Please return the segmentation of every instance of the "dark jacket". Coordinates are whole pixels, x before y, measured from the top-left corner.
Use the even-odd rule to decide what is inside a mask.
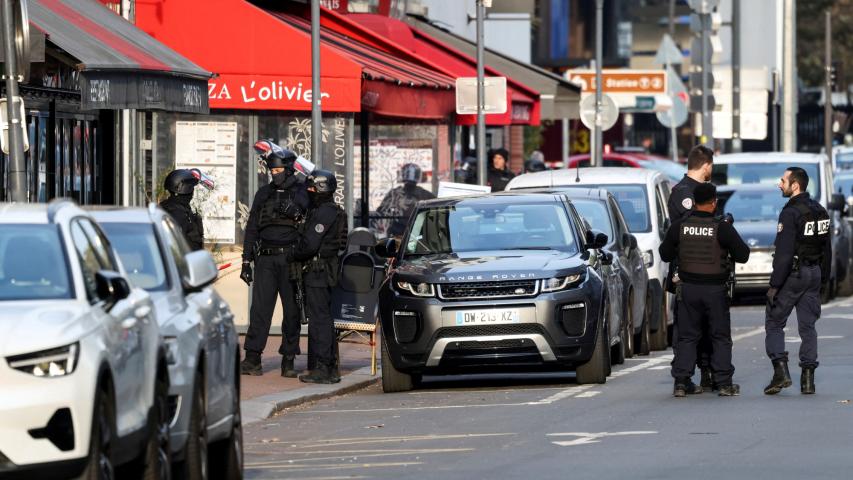
[[[285,246],[294,245],[298,240],[298,233],[296,228],[285,226],[269,226],[260,230],[258,223],[261,209],[269,196],[274,193],[277,187],[270,183],[259,188],[254,197],[246,227],[243,246],[243,260],[253,260],[255,246],[258,241],[265,246]],[[309,203],[306,187],[302,184],[297,184],[289,188],[293,189],[293,201],[301,207],[303,211],[307,211]]]
[[[515,176],[510,170],[506,169],[502,170],[498,170],[494,168],[489,168],[487,179],[488,185],[492,186],[492,191],[495,192],[504,191],[507,185]]]
[[[800,212],[796,207],[797,203],[815,204],[822,209],[818,202],[814,201],[806,191],[789,199],[785,206],[780,213],[776,239],[774,243],[775,249],[773,264],[773,270],[769,284],[773,288],[781,288],[793,268],[794,258],[796,251],[797,233],[800,228]],[[823,258],[821,262],[821,276],[824,283],[829,279],[831,268],[832,251],[831,242],[831,232],[826,238]]]
[[[192,249],[197,250],[203,249],[204,244],[204,240],[203,236],[204,232],[203,221],[200,215],[196,214],[189,205],[193,195],[189,194],[187,195],[173,195],[158,205],[170,214],[180,228]]]
[[[750,254],[750,249],[731,224],[721,221],[717,231],[717,237],[720,247],[728,252],[734,262],[741,263],[746,263]],[[702,217],[713,217],[713,214],[700,211],[694,211],[690,215],[675,220],[667,232],[664,240],[659,249],[662,260],[666,262],[677,260],[680,236],[680,225],[691,215]],[[687,283],[720,285],[725,284],[728,279],[728,275],[713,275],[691,274],[684,272],[679,272],[679,276],[682,281]]]
[[[673,221],[678,218],[682,218],[693,210],[694,202],[693,194],[696,187],[702,183],[697,181],[685,174],[682,180],[672,188],[672,192],[667,204],[670,218]]]
[[[383,199],[377,210],[378,214],[384,217],[390,217],[391,223],[387,230],[387,234],[393,236],[399,236],[404,233],[407,223],[418,202],[424,200],[432,199],[436,197],[430,192],[418,186],[408,187],[404,185],[395,188],[389,191]]]

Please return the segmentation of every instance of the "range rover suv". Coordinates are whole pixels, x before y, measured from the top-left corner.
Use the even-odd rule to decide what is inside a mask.
[[[512,367],[575,370],[578,383],[604,383],[610,372],[610,347],[620,342],[619,321],[611,319],[617,303],[611,303],[604,283],[612,257],[600,250],[608,243],[606,234],[589,231],[567,197],[559,193],[516,193],[423,201],[413,216],[400,246],[391,238],[377,248],[377,254],[393,258],[389,272],[379,294],[382,331],[382,375],[384,392],[408,391],[414,387],[424,373],[452,374]]]

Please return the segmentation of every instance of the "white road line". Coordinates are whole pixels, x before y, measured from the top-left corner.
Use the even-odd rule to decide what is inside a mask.
[[[458,453],[475,451],[475,448],[458,448],[454,449],[442,449],[420,450],[396,451],[388,451],[342,455],[293,459],[282,459],[274,461],[246,464],[245,468],[266,468],[278,466],[287,466],[311,462],[350,459],[354,461],[360,458],[372,458],[393,456],[406,455],[420,455],[446,453]]]
[[[747,338],[764,333],[765,331],[764,327],[758,327],[743,333],[732,336],[732,341],[735,342]]]
[[[587,391],[579,394],[574,397],[577,398],[591,398],[596,396],[602,393],[601,391]]]
[[[307,448],[311,449],[325,447],[348,445],[403,442],[418,441],[442,440],[487,437],[508,436],[517,435],[515,433],[471,433],[467,434],[425,435],[393,436],[361,437],[337,438],[325,440],[307,440],[300,444],[295,444],[291,441],[256,442],[244,444],[246,445],[268,445],[283,444],[292,445],[295,449],[303,448]]]
[[[596,443],[600,442],[602,438],[618,436],[643,435],[656,434],[660,432],[654,431],[626,431],[624,432],[601,432],[595,433],[581,432],[555,433],[547,434],[547,436],[570,436],[579,437],[574,440],[564,441],[556,441],[551,443],[560,446],[573,446]]]

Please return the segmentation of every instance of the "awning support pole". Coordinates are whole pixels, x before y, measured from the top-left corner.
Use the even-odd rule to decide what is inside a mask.
[[[20,114],[19,95],[17,76],[14,17],[13,10],[13,0],[2,0],[2,24],[5,59],[5,74],[7,105],[9,128],[9,156],[10,160],[9,179],[9,200],[16,202],[27,202],[26,167],[23,145],[23,126]]]
[[[311,148],[311,161],[319,168],[323,168],[322,160],[320,154],[322,146],[322,115],[320,103],[321,99],[320,72],[320,0],[312,0],[311,5],[311,33],[312,65],[312,97]]]

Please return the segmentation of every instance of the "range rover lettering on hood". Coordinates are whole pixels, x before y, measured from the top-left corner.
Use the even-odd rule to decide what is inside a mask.
[[[529,279],[535,279],[535,273],[507,273],[505,274],[470,275],[446,276],[440,276],[438,280],[440,282],[476,281],[512,280]]]

